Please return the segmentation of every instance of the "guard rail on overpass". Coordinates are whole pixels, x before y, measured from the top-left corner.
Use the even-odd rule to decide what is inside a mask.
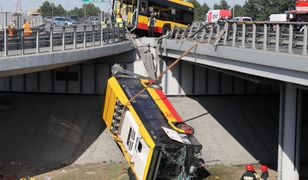
[[[114,25],[104,28],[100,26],[62,27],[51,27],[47,30],[43,30],[39,28],[32,29],[32,33],[30,34],[25,33],[23,29],[15,29],[14,34],[9,34],[9,32],[4,30],[0,31],[0,76],[14,75],[53,69],[69,65],[80,63],[94,59],[120,54],[132,51],[134,48],[132,43],[126,37],[125,23],[123,26]]]
[[[14,56],[32,54],[36,54],[40,53],[49,52],[61,51],[91,47],[100,46],[113,43],[119,42],[125,40],[125,26],[120,28],[117,26],[102,28],[96,25],[90,26],[85,26],[79,27],[76,26],[72,27],[51,27],[45,31],[40,28],[33,28],[32,33],[28,35],[28,34],[24,32],[24,29],[14,29],[12,36],[9,36],[8,30],[4,31],[5,30],[0,31],[0,57]]]
[[[163,39],[161,45],[161,55],[174,58],[179,57],[182,52],[187,50],[195,43],[199,44],[193,51],[182,59],[185,60],[218,68],[269,78],[282,81],[291,82],[303,85],[308,85],[308,70],[307,49],[308,23],[294,23],[290,22],[286,23],[278,22],[261,22],[241,23],[227,22],[222,24],[202,23],[197,23],[186,29],[180,28],[176,28]]]

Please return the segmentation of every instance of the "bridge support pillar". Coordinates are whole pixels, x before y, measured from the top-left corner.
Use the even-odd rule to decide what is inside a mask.
[[[299,162],[300,158],[299,154],[300,146],[300,122],[301,116],[300,118],[301,112],[301,90],[297,88],[297,87],[290,83],[286,83],[285,86],[281,86],[280,101],[280,111],[279,134],[279,147],[278,153],[279,151],[278,160],[278,180],[299,180]]]

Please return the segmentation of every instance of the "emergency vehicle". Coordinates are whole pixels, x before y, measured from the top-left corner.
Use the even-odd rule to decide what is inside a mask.
[[[288,11],[289,17],[289,21],[298,22],[308,22],[308,0],[297,0],[295,3],[295,10]]]
[[[209,10],[206,15],[206,22],[208,22],[215,23],[219,21],[217,20],[221,20],[230,19],[232,17],[231,12],[231,10]]]

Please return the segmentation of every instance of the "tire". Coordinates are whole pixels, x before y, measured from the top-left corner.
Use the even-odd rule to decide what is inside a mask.
[[[66,23],[63,25],[66,27],[69,25]]]
[[[171,31],[171,29],[170,25],[164,25],[162,32],[163,34],[164,35]]]

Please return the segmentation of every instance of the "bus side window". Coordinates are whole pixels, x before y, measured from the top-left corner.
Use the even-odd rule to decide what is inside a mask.
[[[126,142],[130,151],[131,151],[134,143],[135,137],[135,131],[130,127],[128,136],[127,141],[128,142]]]
[[[148,7],[148,2],[147,2],[144,0],[142,0],[141,3],[140,9],[140,13],[144,15],[148,15],[148,8],[147,5]]]
[[[136,142],[137,142],[136,145],[136,149],[140,154],[142,150],[142,146],[143,147],[141,142],[139,138],[138,139]]]

